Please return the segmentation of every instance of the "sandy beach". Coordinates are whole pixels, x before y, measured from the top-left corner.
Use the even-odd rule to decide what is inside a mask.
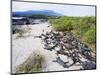
[[[59,64],[55,62],[52,61],[56,60],[57,55],[54,53],[57,51],[50,51],[43,48],[42,40],[39,38],[34,38],[34,36],[39,36],[42,32],[43,30],[44,32],[44,33],[51,30],[51,27],[47,27],[51,24],[47,22],[44,23],[32,25],[28,25],[29,28],[30,26],[31,30],[30,32],[25,35],[28,37],[15,39],[17,35],[17,34],[12,35],[12,57],[13,55],[12,60],[12,72],[15,73],[16,71],[16,67],[20,64],[24,62],[30,55],[32,53],[36,51],[38,51],[45,57],[46,63],[46,67],[42,70],[45,71],[54,71],[69,70],[78,70],[82,67],[80,66],[78,66],[74,65],[68,68],[65,68]],[[65,59],[68,58],[63,56],[62,55],[63,60],[65,57]],[[25,25],[22,26],[26,28],[27,26]],[[71,62],[71,61],[70,59],[66,59],[68,60]]]

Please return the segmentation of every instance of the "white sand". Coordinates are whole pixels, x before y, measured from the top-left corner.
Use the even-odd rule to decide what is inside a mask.
[[[45,67],[44,71],[52,71],[67,70],[73,70],[80,69],[81,66],[73,66],[69,68],[63,68],[62,66],[55,62],[53,62],[56,58],[57,57],[55,53],[55,51],[44,50],[43,47],[43,46],[42,42],[40,38],[34,38],[34,36],[37,36],[41,34],[44,29],[45,32],[51,30],[50,26],[49,29],[47,26],[51,25],[47,22],[42,24],[29,25],[29,27],[33,28],[32,29],[30,33],[28,34],[31,35],[25,38],[21,38],[15,39],[16,37],[16,35],[13,35],[12,38],[13,38],[12,41],[12,69],[13,73],[14,73],[17,66],[26,60],[29,55],[33,52],[37,50],[39,50],[41,54],[43,54],[45,56],[46,62],[46,69]],[[24,25],[23,25],[23,27],[28,27]]]

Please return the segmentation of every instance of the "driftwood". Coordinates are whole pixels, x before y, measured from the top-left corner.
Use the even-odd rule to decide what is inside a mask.
[[[63,32],[58,32],[50,31],[52,32],[48,32],[44,34],[42,34],[39,36],[37,36],[37,38],[41,38],[44,43],[44,49],[51,50],[49,51],[55,50],[57,55],[58,56],[59,54],[64,55],[68,57],[73,60],[73,63],[69,66],[71,66],[78,62],[81,63],[82,63],[81,58],[81,57],[85,57],[84,58],[89,60],[95,62],[95,55],[93,58],[90,48],[87,48],[89,47],[79,41],[79,39],[76,39],[71,32],[61,33]],[[64,61],[60,59],[60,57],[58,57],[56,58],[56,62],[57,62],[63,66],[63,67],[67,67],[68,69],[68,66],[64,63],[66,62],[62,62]],[[59,47],[59,50],[57,51],[54,49],[57,47]]]
[[[69,62],[65,62],[59,57],[57,57],[55,61],[52,62],[56,62],[63,66],[64,68],[68,68],[70,67],[66,64]]]

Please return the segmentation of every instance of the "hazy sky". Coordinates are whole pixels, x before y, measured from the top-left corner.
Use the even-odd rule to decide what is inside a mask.
[[[18,11],[22,11],[37,10],[51,10],[59,13],[67,16],[95,16],[95,7],[93,6],[86,6],[72,5],[66,5],[52,4],[41,3],[37,3],[31,2],[32,3],[28,2],[17,2],[13,1],[12,10],[13,12]]]

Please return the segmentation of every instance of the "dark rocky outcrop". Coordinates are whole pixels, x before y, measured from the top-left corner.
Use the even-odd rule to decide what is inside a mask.
[[[29,17],[21,17],[23,18],[18,17],[16,18],[12,18],[12,25],[32,25],[41,23],[46,22],[47,22],[47,19],[36,19]]]
[[[66,64],[65,63],[59,56],[60,55],[64,55],[71,59],[73,62],[73,63],[69,65],[71,66],[77,63],[78,61],[81,65],[82,67],[83,65],[83,63],[86,63],[82,61],[81,58],[87,59],[88,61],[93,62],[95,63],[93,64],[96,64],[95,59],[96,58],[92,56],[91,53],[92,52],[90,48],[87,48],[89,47],[84,44],[85,43],[80,42],[80,40],[79,39],[74,37],[72,33],[73,32],[59,32],[51,31],[44,34],[41,34],[39,38],[41,38],[43,43],[44,43],[44,49],[52,51],[52,50],[56,51],[56,53],[58,57],[56,58],[56,62],[57,62],[64,67],[67,67],[68,69],[68,65]],[[93,69],[94,67],[95,66],[91,67],[92,68],[89,67],[88,69]],[[86,69],[84,66],[83,69]],[[58,48],[58,50],[55,49]]]

